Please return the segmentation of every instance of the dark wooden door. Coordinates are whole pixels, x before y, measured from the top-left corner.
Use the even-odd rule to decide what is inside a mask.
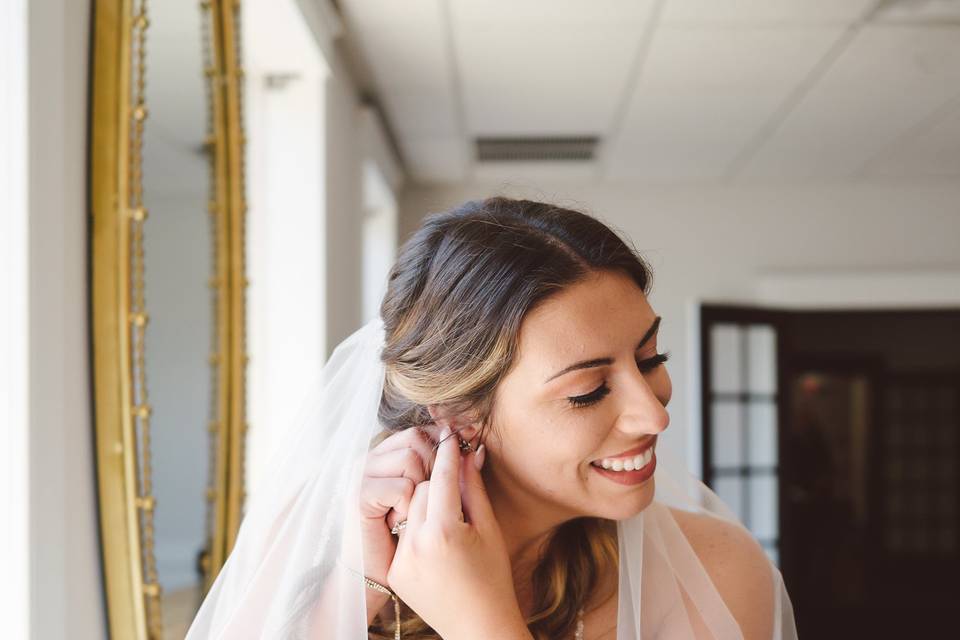
[[[872,638],[939,637],[951,627],[960,596],[956,581],[960,542],[960,311],[917,311],[829,312],[758,310],[730,307],[707,307],[701,316],[704,360],[704,478],[725,499],[735,501],[748,527],[771,518],[759,512],[775,508],[777,529],[771,545],[767,529],[754,532],[781,567],[795,610],[801,638]],[[771,468],[776,480],[776,500],[770,504],[754,500],[760,493],[748,488],[738,497],[725,490],[724,471],[716,452],[731,448],[719,441],[718,425],[730,420],[717,400],[715,362],[719,335],[733,327],[747,328],[763,322],[776,334],[776,373],[777,459]],[[748,462],[741,476],[749,486],[757,471]],[[749,412],[741,412],[744,431],[751,428]],[[757,361],[745,352],[740,362]],[[747,390],[741,401],[757,399]]]

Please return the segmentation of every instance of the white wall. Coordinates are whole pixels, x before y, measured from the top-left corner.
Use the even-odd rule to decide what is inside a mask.
[[[27,0],[11,0],[0,5],[0,156],[0,193],[4,194],[4,204],[0,211],[0,513],[4,514],[0,528],[0,574],[4,577],[0,585],[0,620],[4,620],[4,632],[12,638],[26,638],[28,633],[30,614],[28,607],[30,581],[29,542],[29,418],[28,377],[30,370],[29,363],[28,328],[29,324],[28,247],[27,141],[26,132],[28,103],[27,84]]]
[[[372,107],[366,106],[360,109],[360,132],[363,157],[362,164],[362,202],[363,214],[362,233],[363,279],[362,292],[362,323],[379,315],[380,305],[386,290],[389,272],[395,260],[397,251],[398,196],[403,179],[402,170],[389,147],[377,113]]]
[[[311,382],[317,378],[325,353],[325,273],[324,150],[323,120],[326,78],[330,71],[294,0],[250,0],[243,3],[243,44],[245,76],[246,184],[248,208],[246,234],[248,288],[247,293],[247,352],[251,358],[247,371],[247,417],[250,428],[247,438],[245,480],[249,497],[254,495],[280,431],[291,423]]]
[[[362,169],[363,160],[360,143],[360,109],[355,88],[341,60],[334,55],[329,61],[331,72],[326,84],[325,136],[327,165],[324,177],[327,251],[326,260],[327,288],[326,341],[327,354],[362,324],[362,257],[361,253],[363,232]]]
[[[332,350],[363,323],[364,277],[364,174],[373,170],[384,179],[377,203],[396,201],[392,191],[402,183],[402,174],[374,112],[362,106],[346,65],[331,40],[333,26],[318,10],[322,5],[307,1],[275,3],[270,0],[252,0],[246,3],[244,24],[247,86],[248,164],[247,187],[250,204],[247,239],[250,285],[248,303],[248,378],[250,431],[247,450],[247,490],[252,496],[280,434],[297,417],[304,395]],[[265,91],[264,75],[288,75],[289,83]],[[388,234],[395,246],[395,226],[386,224]]]
[[[396,228],[398,215],[396,194],[391,190],[383,174],[373,161],[366,161],[363,170],[363,225],[362,254],[363,258],[362,289],[362,322],[365,323],[379,315],[381,303],[387,289],[389,273],[397,255],[397,237]]]
[[[654,281],[651,304],[663,318],[660,346],[673,352],[669,368],[675,387],[670,405],[671,427],[664,435],[664,444],[687,459],[692,472],[699,476],[699,371],[696,365],[695,300],[752,302],[771,299],[770,283],[789,273],[792,281],[831,282],[835,276],[855,274],[861,280],[875,274],[876,295],[895,301],[906,289],[889,275],[896,272],[936,272],[933,279],[942,290],[944,277],[960,292],[960,186],[947,184],[881,185],[760,186],[733,188],[643,188],[626,184],[582,185],[540,183],[534,187],[475,183],[452,186],[410,187],[402,195],[400,240],[404,241],[426,213],[445,209],[467,200],[498,194],[546,200],[588,211],[623,231],[653,266]],[[884,282],[898,289],[883,294]]]
[[[325,126],[327,167],[325,173],[325,201],[327,221],[327,289],[326,342],[328,354],[344,339],[360,327],[363,321],[363,256],[364,166],[371,163],[377,167],[390,189],[401,190],[404,178],[401,167],[387,145],[384,131],[369,111],[360,104],[355,86],[343,61],[335,51],[327,61],[331,69],[326,88],[326,113]]]
[[[89,375],[87,305],[86,133],[87,115],[89,2],[69,0],[37,0],[15,4],[27,10],[27,155],[18,159],[26,168],[27,307],[26,312],[27,397],[26,421],[10,425],[11,429],[28,429],[29,505],[29,636],[33,638],[105,638],[97,533]]]

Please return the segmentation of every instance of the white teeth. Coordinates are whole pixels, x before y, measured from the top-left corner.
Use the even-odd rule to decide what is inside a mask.
[[[653,448],[648,448],[646,451],[630,458],[605,458],[595,462],[595,466],[599,466],[605,469],[616,471],[629,471],[638,470],[649,464],[653,456]]]

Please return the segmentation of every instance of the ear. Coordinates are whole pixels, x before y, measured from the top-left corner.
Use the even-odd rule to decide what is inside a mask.
[[[440,427],[448,426],[454,431],[459,430],[459,437],[465,440],[474,441],[481,429],[481,426],[475,417],[465,414],[456,414],[451,412],[447,406],[434,404],[426,406],[433,421]]]

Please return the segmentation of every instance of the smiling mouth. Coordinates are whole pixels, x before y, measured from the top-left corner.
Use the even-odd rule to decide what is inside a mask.
[[[633,448],[615,455],[594,460],[590,464],[598,468],[616,471],[628,471],[640,469],[647,465],[653,457],[654,447],[658,437],[654,435],[641,444]]]
[[[641,453],[628,457],[621,456],[614,458],[603,458],[589,463],[593,466],[607,470],[618,471],[630,471],[642,469],[652,460],[654,453],[653,446],[647,448]]]

